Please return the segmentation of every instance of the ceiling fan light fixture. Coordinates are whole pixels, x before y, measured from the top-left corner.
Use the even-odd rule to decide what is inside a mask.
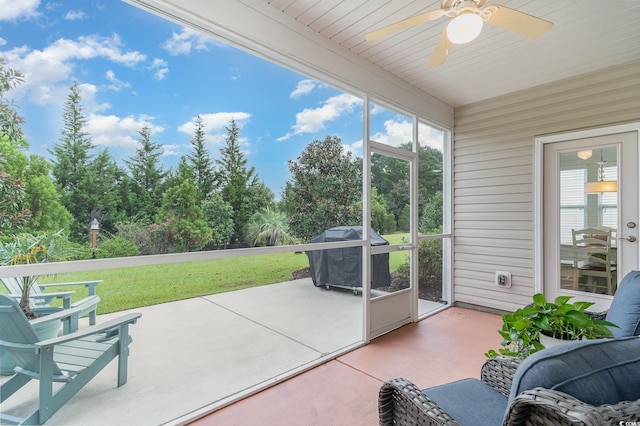
[[[446,29],[448,39],[454,44],[464,44],[472,41],[477,38],[481,31],[483,26],[483,19],[478,15],[471,12],[461,13],[449,22]]]

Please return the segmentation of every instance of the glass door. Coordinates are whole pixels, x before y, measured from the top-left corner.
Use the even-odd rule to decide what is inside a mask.
[[[605,309],[616,290],[618,282],[630,271],[638,268],[638,157],[637,134],[632,132],[548,143],[544,147],[544,222],[543,231],[544,291],[549,299],[561,294],[574,295],[576,299],[594,301],[600,309]]]

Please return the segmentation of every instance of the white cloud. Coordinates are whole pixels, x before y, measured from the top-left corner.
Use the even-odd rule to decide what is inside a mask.
[[[10,21],[37,16],[37,9],[40,3],[40,0],[0,0],[0,21]]]
[[[173,56],[182,55],[187,55],[193,50],[208,50],[210,46],[226,47],[227,46],[201,33],[186,27],[183,27],[180,33],[173,33],[171,38],[165,41],[161,46]]]
[[[115,72],[112,70],[108,70],[106,73],[106,77],[112,84],[108,85],[109,89],[115,92],[119,92],[124,88],[130,88],[131,86],[130,84],[122,81],[117,78],[116,79]]]
[[[386,109],[378,105],[376,105],[374,104],[372,109],[370,113],[370,115],[376,115],[387,111]]]
[[[203,124],[203,129],[205,132],[205,139],[208,143],[217,145],[223,143],[227,135],[226,129],[229,125],[231,120],[235,120],[237,126],[240,130],[251,118],[251,113],[241,112],[218,112],[220,113],[200,114]],[[178,127],[179,131],[187,134],[192,137],[195,131],[196,116],[188,122]],[[241,139],[240,144],[245,144],[248,142]]]
[[[73,74],[76,61],[103,58],[115,63],[129,67],[133,67],[146,60],[146,56],[138,51],[129,51],[123,50],[121,41],[117,35],[110,37],[82,36],[75,40],[60,38],[52,44],[41,50],[31,50],[25,46],[16,48],[2,53],[6,60],[8,66],[22,71],[25,76],[25,83],[16,90],[14,95],[18,98],[28,94],[29,100],[37,104],[43,104],[60,103],[65,97],[52,97],[51,94],[56,94],[62,89],[66,92]]]
[[[149,70],[154,71],[153,76],[155,80],[160,81],[166,78],[169,71],[168,64],[164,59],[154,58],[152,64],[148,68]]]
[[[6,45],[7,43],[7,41],[1,37],[0,38],[0,46]]]
[[[289,94],[291,99],[296,99],[308,94],[315,88],[317,83],[312,80],[302,80],[298,82],[295,90]]]
[[[345,152],[350,151],[354,156],[358,157],[362,157],[362,152],[364,144],[362,139],[359,140],[351,144],[344,144],[343,142],[343,149]]]
[[[74,20],[83,20],[86,16],[86,14],[81,10],[70,10],[65,14],[64,19],[67,20],[73,21]]]
[[[319,108],[309,109],[305,109],[296,115],[296,124],[292,126],[292,131],[277,139],[279,141],[289,140],[292,136],[309,133],[315,133],[323,129],[326,122],[332,121],[338,118],[343,114],[353,112],[355,105],[362,105],[362,99],[352,95],[344,93],[330,98]]]
[[[158,70],[153,74],[153,78],[158,81],[164,80],[169,71],[169,69],[167,68],[163,68]]]
[[[90,114],[87,118],[87,124],[84,130],[91,135],[93,143],[98,146],[111,147],[119,147],[134,151],[140,137],[139,132],[146,124],[151,130],[151,135],[165,131],[162,126],[153,125],[150,121],[154,118],[145,115],[124,117],[124,118],[113,115]]]
[[[166,144],[162,146],[163,151],[161,155],[161,157],[166,157],[181,156],[182,154],[180,145],[170,144]]]
[[[98,87],[92,84],[85,83],[81,83],[78,85],[81,95],[82,103],[84,111],[83,112],[90,114],[95,113],[107,110],[112,106],[107,103],[98,103],[96,96],[99,91]],[[66,101],[68,97],[68,88],[64,88],[66,92],[63,99]]]
[[[397,147],[402,144],[409,142],[413,140],[413,123],[409,121],[393,119],[385,121],[384,124],[385,131],[376,133],[370,138],[375,141]]]
[[[444,146],[444,132],[438,129],[422,123],[420,123],[419,128],[419,134],[418,134],[420,145],[424,146],[428,146],[436,149],[443,152]]]

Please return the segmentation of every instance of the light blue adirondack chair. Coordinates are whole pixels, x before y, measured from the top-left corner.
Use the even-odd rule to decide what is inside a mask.
[[[64,309],[75,308],[79,308],[81,312],[81,317],[88,314],[90,325],[96,325],[96,310],[100,299],[96,292],[96,287],[103,280],[96,280],[92,281],[59,283],[51,284],[35,284],[31,287],[30,294],[30,304],[32,309],[36,309],[49,308],[51,302],[57,299],[62,300]],[[85,286],[88,290],[88,296],[73,303],[70,301],[75,291],[48,292],[43,291],[49,288],[76,286]],[[11,295],[19,300],[21,293],[21,286],[18,278],[13,277],[9,278],[0,278],[0,280]],[[65,329],[64,333],[72,332],[78,329]]]
[[[68,401],[114,359],[118,356],[118,368],[117,387],[126,384],[130,338],[128,327],[142,316],[138,313],[128,314],[100,325],[91,326],[70,334],[50,339],[40,340],[14,298],[0,294],[0,346],[6,349],[16,361],[15,374],[0,386],[0,405],[31,380],[39,380],[39,391],[38,406],[24,418],[18,418],[6,413],[4,409],[0,413],[0,422],[12,424],[42,424],[50,418]],[[53,382],[59,382],[63,385],[54,389]]]

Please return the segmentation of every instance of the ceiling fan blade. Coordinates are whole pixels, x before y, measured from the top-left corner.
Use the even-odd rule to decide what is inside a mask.
[[[537,38],[553,27],[553,23],[522,12],[499,5],[493,5],[485,8],[484,10],[498,9],[492,13],[486,21],[494,25],[533,39]]]
[[[440,9],[423,13],[397,22],[366,34],[364,38],[368,41],[372,41],[403,30],[411,28],[425,22],[437,19],[443,15],[444,11]]]
[[[448,38],[446,32],[446,28],[445,28],[431,56],[427,65],[428,68],[438,66],[443,64],[449,54],[452,44]]]

